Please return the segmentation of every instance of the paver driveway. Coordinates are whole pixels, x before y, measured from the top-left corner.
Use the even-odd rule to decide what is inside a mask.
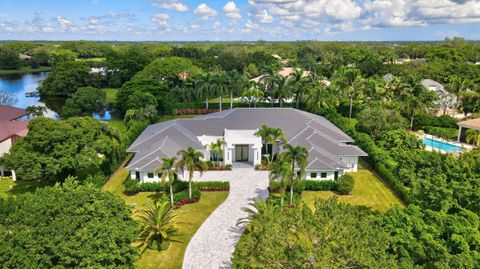
[[[254,198],[266,199],[268,196],[268,172],[262,171],[256,171],[252,168],[236,168],[228,172],[222,180],[230,181],[230,192],[228,197],[223,204],[216,209],[202,225],[190,241],[185,253],[183,264],[183,269],[207,269],[230,268],[230,260],[236,244],[241,236],[243,229],[236,226],[238,219],[248,216],[242,209],[252,202]]]

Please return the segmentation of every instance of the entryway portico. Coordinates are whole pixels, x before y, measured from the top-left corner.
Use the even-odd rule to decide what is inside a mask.
[[[261,156],[262,142],[261,138],[255,135],[256,130],[233,130],[225,129],[224,136],[225,145],[224,154],[225,157],[224,160],[225,165],[230,164],[234,162],[245,162],[252,163],[254,166],[261,163]]]

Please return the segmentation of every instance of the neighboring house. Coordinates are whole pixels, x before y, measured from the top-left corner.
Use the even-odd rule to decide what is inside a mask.
[[[447,91],[442,84],[430,79],[423,79],[421,82],[422,85],[429,90],[432,91],[436,92],[438,99],[436,102],[436,105],[443,110],[446,111],[449,109],[454,109],[456,104],[457,99],[455,95]]]
[[[225,141],[223,159],[224,165],[240,162],[248,163],[254,166],[261,163],[262,156],[266,151],[275,153],[282,150],[282,144],[270,145],[265,149],[262,139],[254,134],[262,125],[279,128],[283,131],[285,138],[289,144],[306,147],[309,151],[306,178],[318,180],[335,180],[346,172],[357,172],[358,157],[368,155],[356,146],[347,144],[355,141],[330,122],[321,116],[290,108],[237,108],[189,119],[178,119],[149,126],[126,151],[136,154],[126,168],[130,171],[131,178],[146,182],[159,181],[159,174],[154,171],[162,164],[162,158],[175,156],[179,150],[192,147],[204,153],[206,160],[210,160],[211,154],[208,148],[209,144],[219,139]]]
[[[25,137],[28,131],[27,127],[29,114],[26,110],[13,107],[0,105],[0,156],[6,153],[8,153],[11,147],[16,141],[18,137]],[[0,165],[0,176],[7,176],[11,175],[15,181],[16,178],[14,171],[7,171],[2,167]]]
[[[295,68],[289,67],[284,67],[277,73],[279,76],[286,77],[293,75],[295,71]],[[265,75],[260,75],[262,76],[259,76],[250,80],[251,81],[253,81],[257,83],[261,82],[264,79]],[[310,75],[310,71],[304,71],[303,77],[306,77]]]
[[[462,142],[464,142],[466,138],[466,131],[469,129],[473,129],[479,131],[480,131],[480,118],[476,118],[474,119],[470,119],[465,121],[459,122],[458,121],[459,129],[457,141]]]

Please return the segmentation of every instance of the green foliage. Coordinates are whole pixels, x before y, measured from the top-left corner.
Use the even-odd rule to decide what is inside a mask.
[[[424,129],[426,133],[445,139],[451,140],[459,138],[458,137],[458,128],[449,128],[441,127],[429,126],[425,126]]]
[[[90,175],[101,173],[108,175],[116,168],[123,156],[124,150],[122,143],[117,134],[105,124],[93,118],[86,117],[84,118],[72,118],[62,121],[45,118],[35,118],[28,123],[29,132],[26,137],[17,141],[12,147],[9,154],[3,155],[2,160],[8,167],[15,169],[18,177],[22,180],[39,180],[62,181],[70,175],[77,176],[83,181]]]
[[[124,82],[128,81],[135,76],[135,74],[143,69],[147,65],[151,62],[153,58],[148,51],[142,48],[138,45],[133,45],[126,48],[127,49],[113,50],[107,53],[106,58],[106,64],[108,69],[114,72],[109,72],[108,79],[111,87],[117,87],[121,86]]]
[[[159,81],[172,81],[178,82],[187,78],[192,77],[202,72],[201,69],[196,66],[189,60],[184,58],[176,57],[170,57],[165,59],[155,60],[145,67],[142,71],[137,73],[135,79],[151,79]]]
[[[140,121],[130,120],[132,121],[128,121],[128,127],[126,136],[126,140],[125,144],[129,146],[130,145],[134,142],[137,137],[149,126],[150,122],[146,121]]]
[[[230,183],[228,182],[220,182],[214,181],[210,182],[206,181],[207,182],[193,182],[192,186],[200,191],[229,191],[230,187]]]
[[[46,112],[47,112],[47,108],[43,106],[38,105],[40,106],[31,105],[33,106],[28,106],[26,109],[27,112],[32,113],[30,114],[34,117],[43,117]]]
[[[350,194],[352,191],[354,187],[355,183],[355,181],[352,175],[348,174],[345,174],[339,178],[337,186],[337,191],[342,194]]]
[[[153,182],[139,183],[137,180],[129,179],[124,182],[125,188],[125,194],[132,195],[141,192],[168,192],[169,185],[165,182]],[[175,193],[188,189],[188,182],[181,181],[175,180],[173,183],[173,190]]]
[[[390,151],[395,149],[404,151],[416,149],[421,149],[425,146],[419,138],[415,135],[408,132],[404,130],[393,130],[387,132],[383,134],[382,138],[379,142],[379,145],[385,149]]]
[[[148,104],[154,104],[153,100],[151,100],[151,96],[154,96],[156,100],[156,104],[155,106],[158,112],[162,114],[166,114],[172,111],[171,105],[172,101],[168,98],[168,88],[166,83],[151,79],[137,79],[136,78],[125,83],[119,90],[117,94],[117,99],[116,106],[123,114],[129,109],[137,109],[146,107],[146,104],[137,103],[141,100],[147,99]],[[130,98],[134,93],[137,97]]]
[[[407,124],[405,119],[401,116],[399,112],[391,110],[386,109],[381,107],[371,107],[363,110],[357,115],[358,123],[356,127],[359,131],[367,133],[371,135],[375,139],[380,138],[385,132],[398,129],[404,128]]]
[[[60,62],[56,67],[42,83],[38,90],[41,94],[51,96],[68,96],[74,94],[79,88],[89,86],[93,86],[90,79],[89,68],[85,63],[72,61],[65,62]]]
[[[289,207],[280,207],[259,202],[255,203],[257,210],[248,212],[250,217],[246,220],[241,221],[240,224],[248,223],[248,226],[236,247],[232,260],[232,268],[345,268],[349,267],[364,268],[397,268],[394,257],[386,252],[390,245],[390,241],[386,233],[378,227],[369,211],[348,205],[339,203],[334,199],[328,200],[316,200],[314,213],[303,204],[295,204]]]
[[[130,245],[135,241],[137,232],[137,224],[131,217],[131,212],[120,198],[108,192],[102,192],[97,188],[90,185],[79,185],[69,179],[63,186],[48,187],[39,189],[34,193],[23,194],[7,200],[0,199],[0,264],[6,268],[107,268],[132,267],[137,257],[137,251]]]
[[[426,114],[420,114],[415,117],[414,122],[414,129],[416,130],[425,128],[427,126],[439,127],[448,128],[457,128],[458,130],[457,120],[451,116],[445,115],[438,117],[432,114],[428,114],[424,113]]]
[[[390,234],[392,241],[389,251],[397,256],[400,267],[405,268],[476,268],[480,262],[480,220],[478,216],[472,212],[461,208],[454,208],[449,212],[438,212],[421,208],[417,206],[410,206],[405,210],[396,207],[387,212],[384,216],[380,216],[381,222],[381,226]]]
[[[95,113],[101,113],[104,109],[106,105],[106,94],[103,90],[91,87],[83,87],[78,89],[72,97],[72,98],[67,99],[62,112],[62,117],[68,118],[78,116],[91,116]]]
[[[2,47],[0,47],[0,69],[7,70],[19,69],[22,65],[21,61],[19,57],[19,53],[14,50],[8,48]]]
[[[56,50],[50,55],[50,59],[49,62],[51,66],[56,68],[56,67],[62,63],[69,62],[73,62],[75,61],[77,57],[76,53],[70,50],[62,49],[58,49],[60,50]]]

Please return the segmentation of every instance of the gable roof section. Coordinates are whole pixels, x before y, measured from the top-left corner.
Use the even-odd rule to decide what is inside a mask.
[[[264,125],[282,129],[286,139],[290,144],[305,147],[310,150],[309,159],[309,169],[329,170],[346,167],[339,156],[366,156],[367,154],[357,147],[344,144],[348,142],[353,142],[353,139],[323,117],[291,108],[238,108],[231,110],[227,110],[197,117],[192,119],[178,119],[149,126],[126,151],[137,153],[126,169],[136,169],[144,171],[154,166],[158,167],[161,163],[161,158],[168,156],[175,156],[177,151],[191,146],[197,149],[204,149],[197,137],[204,135],[209,136],[223,136],[226,129],[231,130],[255,130]]]
[[[16,136],[22,137],[26,136],[26,135],[28,131],[27,124],[28,126],[28,121],[0,121],[0,142],[1,142],[11,137]]]

